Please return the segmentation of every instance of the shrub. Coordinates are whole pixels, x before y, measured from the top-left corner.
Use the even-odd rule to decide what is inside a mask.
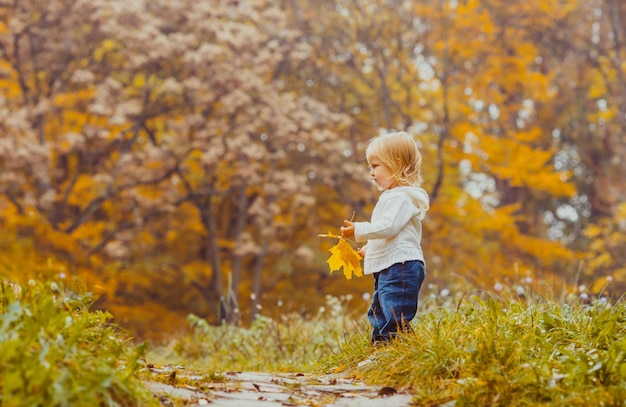
[[[0,282],[0,404],[5,407],[10,406],[132,406],[153,405],[153,399],[135,376],[140,358],[145,352],[145,346],[133,346],[129,344],[130,338],[115,326],[107,322],[112,316],[104,311],[90,312],[91,293],[79,294],[66,291],[55,283],[42,284],[31,281],[28,285],[22,286]]]

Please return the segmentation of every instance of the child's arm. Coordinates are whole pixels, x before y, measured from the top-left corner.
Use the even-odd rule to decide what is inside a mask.
[[[364,241],[372,239],[385,239],[394,237],[417,213],[418,209],[411,202],[408,198],[398,197],[387,200],[383,203],[378,203],[382,206],[373,215],[371,222],[358,222],[350,224],[351,230],[347,233],[352,233],[355,237],[355,241]]]

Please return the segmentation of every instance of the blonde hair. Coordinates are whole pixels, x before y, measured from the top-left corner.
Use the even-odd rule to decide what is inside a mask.
[[[422,183],[421,168],[422,159],[421,154],[412,136],[405,132],[394,132],[380,135],[372,139],[368,145],[366,151],[366,155],[369,161],[370,157],[376,157],[384,165],[391,170],[393,178],[398,186],[421,186]]]

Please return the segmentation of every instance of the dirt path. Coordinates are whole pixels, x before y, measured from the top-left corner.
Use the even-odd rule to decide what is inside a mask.
[[[368,386],[356,380],[332,375],[284,374],[249,372],[229,372],[213,381],[202,376],[182,375],[176,376],[177,370],[152,369],[153,373],[167,377],[167,383],[149,380],[145,382],[146,386],[161,402],[164,406],[186,405],[191,406],[209,405],[213,407],[275,407],[284,406],[345,407],[405,407],[410,406],[412,398],[410,394],[397,393],[394,389]]]

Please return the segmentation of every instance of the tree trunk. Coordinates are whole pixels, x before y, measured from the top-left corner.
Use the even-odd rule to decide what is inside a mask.
[[[261,250],[257,257],[254,267],[253,272],[253,300],[251,306],[251,320],[254,321],[258,314],[260,299],[262,295],[262,276],[263,266],[266,258],[269,251],[269,240],[266,234],[262,232],[263,240],[261,246]]]
[[[246,195],[247,183],[244,181],[240,188],[237,204],[237,216],[234,233],[235,249],[239,246],[241,242],[242,235],[244,231],[246,221],[247,205],[248,200]],[[232,282],[232,291],[236,294],[238,291],[238,287],[240,283],[243,265],[243,255],[239,254],[236,250],[233,255],[232,268],[233,275]]]

